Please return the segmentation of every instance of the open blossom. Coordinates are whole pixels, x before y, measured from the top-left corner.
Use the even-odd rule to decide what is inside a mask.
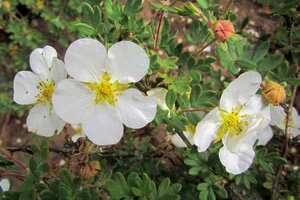
[[[146,74],[149,67],[149,59],[146,53],[141,47],[134,43],[129,41],[122,41],[115,44],[107,51],[103,45],[97,40],[85,38],[77,40],[68,47],[65,57],[65,66],[68,73],[73,79],[68,79],[61,81],[53,95],[53,99],[54,109],[63,120],[72,124],[81,124],[83,132],[93,143],[100,145],[107,145],[116,144],[121,138],[123,134],[123,124],[131,128],[141,128],[154,119],[156,112],[156,101],[151,97],[144,96],[141,92],[133,88],[129,88],[129,83],[138,81]]]
[[[256,94],[262,80],[260,74],[256,72],[246,72],[241,75],[231,83],[227,87],[222,94],[219,107],[214,109],[206,115],[204,119],[197,124],[194,140],[195,145],[198,146],[198,151],[202,152],[206,150],[212,142],[217,142],[222,140],[223,146],[219,152],[219,156],[221,163],[225,166],[227,171],[233,174],[239,174],[247,170],[253,161],[255,154],[253,147],[256,140],[262,140],[260,144],[264,144],[269,139],[268,137],[260,136],[260,134],[265,134],[270,135],[271,128],[267,126],[270,120],[270,111],[268,106],[264,106],[262,97]]]
[[[271,116],[271,120],[270,124],[276,126],[280,129],[284,131],[285,131],[285,127],[287,122],[287,116],[284,110],[281,106],[272,106],[271,104],[270,109]],[[296,109],[293,106],[291,114],[289,117],[289,121],[288,126],[289,124],[288,130],[289,130],[291,134],[290,137],[295,137],[299,135],[300,135],[300,117]]]
[[[33,72],[27,71],[22,71],[17,73],[14,79],[14,83],[13,90],[14,88],[13,98],[16,103],[23,105],[28,105],[33,104],[34,106],[31,110],[27,118],[27,122],[28,130],[42,136],[53,136],[55,132],[59,133],[63,128],[65,124],[55,112],[53,108],[52,99],[52,95],[58,82],[66,78],[67,74],[64,68],[64,64],[61,60],[57,59],[57,52],[52,46],[46,46],[43,48],[38,48],[33,51],[30,56],[30,66]]]

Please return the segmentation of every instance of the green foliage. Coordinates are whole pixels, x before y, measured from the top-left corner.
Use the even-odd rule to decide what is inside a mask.
[[[181,184],[171,184],[170,179],[168,178],[163,179],[159,185],[157,186],[145,173],[141,176],[135,173],[128,174],[127,180],[121,173],[116,173],[113,179],[108,180],[106,187],[110,194],[113,199],[140,199],[159,200],[163,200],[180,199],[180,196],[178,194],[181,189]]]

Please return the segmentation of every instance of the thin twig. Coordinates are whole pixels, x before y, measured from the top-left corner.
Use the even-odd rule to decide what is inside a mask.
[[[178,134],[186,145],[188,146],[186,147],[193,148],[193,146],[190,142],[182,132],[177,131]]]
[[[230,6],[233,1],[234,0],[229,0],[223,12],[222,16],[224,16],[227,12]]]
[[[178,111],[181,112],[198,112],[199,111],[208,113],[209,112],[211,111],[209,109],[197,108],[195,109],[185,109]]]
[[[1,154],[6,158],[9,160],[10,160],[15,163],[22,169],[27,173],[28,173],[28,169],[26,165],[22,162],[13,157],[9,152],[7,152],[2,148],[0,148],[0,154]]]
[[[160,32],[162,21],[164,13],[163,11],[160,11],[159,20],[158,26],[156,30],[155,38],[153,39],[155,39],[154,46],[154,51],[157,51],[158,47],[159,34]]]
[[[287,108],[286,112],[286,116],[285,133],[285,138],[283,150],[281,156],[286,159],[288,155],[289,149],[289,143],[291,135],[290,130],[290,115],[291,115],[295,99],[297,90],[297,85],[296,85],[293,90],[292,97],[290,103]],[[279,198],[279,194],[280,194],[279,190],[280,190],[279,180],[282,173],[282,171],[284,167],[283,165],[279,165],[277,168],[273,183],[273,188],[272,193],[271,200],[275,200]]]
[[[14,173],[0,173],[0,178],[7,177],[12,177],[16,178],[20,180],[23,180],[27,177],[25,176],[20,174]]]

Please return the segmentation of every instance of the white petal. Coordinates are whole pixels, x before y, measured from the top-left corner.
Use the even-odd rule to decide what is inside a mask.
[[[234,174],[240,174],[247,170],[251,165],[253,161],[255,154],[255,153],[251,146],[245,145],[243,143],[240,147],[238,152],[232,152],[228,150],[226,146],[224,146],[220,149],[219,153],[219,157],[221,162],[225,167],[227,172]]]
[[[18,72],[14,79],[14,83],[13,88],[14,92],[13,93],[13,100],[17,103],[22,105],[26,105],[35,103],[36,99],[35,97],[39,92],[40,91],[36,88],[39,84],[39,80],[38,76],[33,73],[29,71],[21,71],[19,72]]]
[[[54,80],[56,84],[60,82],[62,80],[67,78],[67,73],[64,67],[64,63],[60,60],[56,58],[53,58],[52,67],[50,73],[50,78],[51,76],[52,80]]]
[[[128,89],[123,92],[123,94],[118,97],[118,102],[117,100],[116,108],[120,113],[122,118],[122,122],[128,127],[133,128],[141,128],[143,127],[154,119],[156,112],[156,108],[157,104],[154,98],[150,97],[144,96],[138,90],[134,89]]]
[[[52,59],[57,57],[57,53],[55,49],[53,47],[49,46],[45,46],[42,50],[42,48],[38,48],[33,51],[30,56],[30,66],[33,72],[35,73],[44,79],[48,78],[49,76],[49,70],[51,67],[52,63]]]
[[[262,131],[258,132],[258,145],[265,145],[270,141],[273,136],[273,132],[270,126],[266,126]]]
[[[90,140],[94,143],[98,145],[110,145],[115,144],[119,142],[123,135],[123,127],[120,116],[114,108],[105,104],[103,105],[98,105],[88,111],[84,117],[82,124],[83,131]]]
[[[300,135],[300,129],[298,128],[291,128],[290,130],[292,134],[292,137],[298,137],[296,136]]]
[[[95,95],[83,84],[74,80],[70,79],[65,79],[60,82],[57,86],[53,94],[52,98],[54,109],[59,116],[65,121],[74,124],[81,124],[82,120],[84,114],[90,107],[94,105],[94,101]]]
[[[246,103],[251,97],[255,95],[260,86],[260,84],[262,80],[260,74],[256,72],[252,71],[248,72],[246,72],[242,74],[236,79],[230,83],[226,89],[224,91],[221,97],[220,103],[220,107],[225,110],[229,111],[231,110],[236,106],[242,105]]]
[[[270,107],[268,106],[264,107],[263,107],[261,111],[258,113],[254,115],[255,114],[251,115],[251,113],[247,118],[248,123],[249,123],[248,127],[247,132],[252,132],[261,130],[265,128],[270,122]]]
[[[107,62],[108,70],[114,79],[118,80],[123,83],[136,82],[143,78],[146,74],[148,70],[150,61],[149,58],[143,48],[132,42],[128,41],[122,41],[113,45],[108,51],[108,57]]]
[[[187,147],[187,146],[179,135],[179,133],[178,135],[177,133],[173,135],[171,139],[172,142],[175,146],[180,148]],[[194,134],[184,131],[185,132],[183,132],[185,136],[189,141],[192,144],[194,144],[193,138],[194,136]]]
[[[169,110],[168,106],[167,106],[165,101],[166,95],[168,91],[167,89],[158,87],[158,88],[151,89],[151,90],[147,92],[147,95],[150,96],[154,97],[157,102],[157,103],[161,108],[161,109],[165,110]]]
[[[56,133],[60,133],[62,130],[65,124],[65,122],[60,119],[58,115],[53,111],[55,110],[49,110],[51,109],[49,104],[38,104],[32,108],[27,118],[27,122],[28,130],[42,136],[48,137],[52,136]]]
[[[10,188],[10,183],[8,179],[2,179],[0,182],[0,186],[3,192],[5,192],[9,190]]]
[[[262,110],[265,106],[264,105],[263,99],[261,95],[254,95],[248,100],[241,111],[240,115],[245,115],[243,114],[251,115],[255,115],[262,111]]]
[[[83,39],[79,39],[73,42],[68,48],[66,52],[65,59],[65,66],[66,70],[70,76],[77,80],[85,82],[97,82],[101,78],[101,74],[105,69],[105,62],[107,55],[105,47],[98,41],[94,39],[85,38]]]
[[[205,122],[200,121],[197,126],[196,128],[196,132],[194,138],[194,143],[197,147],[198,145],[198,151],[201,152],[205,151],[208,148],[212,141],[216,139],[217,137],[216,133],[218,128],[218,124],[210,122],[211,121],[203,121]]]
[[[286,115],[283,108],[280,106],[276,106],[270,105],[270,110],[271,120],[270,124],[275,126],[276,125],[283,124],[284,121],[286,117]]]

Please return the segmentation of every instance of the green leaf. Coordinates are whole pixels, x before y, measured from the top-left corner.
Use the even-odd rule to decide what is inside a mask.
[[[258,162],[261,167],[266,171],[269,173],[274,173],[273,169],[269,164],[264,161],[261,160]]]
[[[240,58],[236,60],[235,63],[236,64],[243,69],[248,70],[252,70],[256,69],[256,64],[250,60],[245,59],[241,58]]]
[[[179,67],[176,64],[176,63],[178,60],[179,59],[175,56],[173,56],[163,59],[161,59],[158,57],[157,61],[159,64],[161,68],[166,69],[176,69]]]
[[[283,56],[279,54],[275,54],[270,56],[269,56],[265,58],[259,62],[258,63],[258,71],[263,72],[271,71],[272,70],[277,67],[277,66],[281,64],[283,57]]]
[[[59,174],[59,179],[60,177],[61,182],[70,188],[72,187],[72,185],[73,181],[72,176],[69,170],[65,169],[62,169]]]
[[[166,105],[170,108],[168,109],[173,109],[175,103],[177,99],[177,95],[174,90],[168,90],[168,91],[166,95]]]
[[[197,2],[201,7],[202,8],[206,10],[208,7],[208,2],[205,0],[197,0]]]
[[[174,14],[178,13],[177,12],[176,9],[172,8],[168,6],[153,2],[151,2],[151,6],[156,9],[160,10]]]
[[[85,23],[78,23],[77,22],[76,27],[81,34],[85,36],[90,36],[94,34],[95,33],[95,29],[91,26]]]
[[[86,13],[87,16],[91,23],[92,22],[94,21],[94,10],[93,8],[89,3],[85,2],[82,4],[83,8],[83,12]]]
[[[263,59],[267,54],[269,50],[270,45],[269,41],[264,41],[266,42],[263,42],[256,46],[255,53],[253,57],[253,62],[257,63],[259,61]]]

